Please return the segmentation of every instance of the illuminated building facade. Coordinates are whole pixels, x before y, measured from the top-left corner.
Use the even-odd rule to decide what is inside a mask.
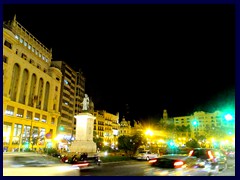
[[[113,147],[112,148],[117,146],[118,139],[119,133],[119,113],[116,114],[116,115],[109,113],[104,110],[98,110],[94,112],[94,116],[97,118],[94,121],[94,128],[95,134],[99,137],[103,139],[104,145],[109,146]]]
[[[53,138],[56,136],[57,125],[57,121],[60,115],[59,110],[59,102],[61,81],[62,73],[57,68],[51,67],[52,51],[48,49],[19,23],[16,20],[16,15],[13,20],[3,23],[3,147],[5,151],[10,151],[28,148],[36,150],[46,147],[54,147],[55,142]]]
[[[126,117],[123,117],[121,122],[120,123],[120,127],[119,136],[124,135],[130,136],[132,132],[131,133],[131,128],[132,128],[130,124],[130,121],[128,121],[124,118]]]
[[[227,122],[225,118],[224,117],[224,113],[220,111],[216,111],[212,113],[208,113],[201,111],[197,111],[199,112],[194,112],[194,114],[190,116],[174,117],[174,125],[177,126],[181,126],[190,127],[190,131],[191,133],[189,137],[190,138],[196,138],[196,137],[201,135],[206,136],[208,136],[208,133],[212,131],[215,128],[221,128],[228,127],[233,129],[234,132],[234,130],[235,120]],[[232,125],[231,126],[231,127],[228,126]]]

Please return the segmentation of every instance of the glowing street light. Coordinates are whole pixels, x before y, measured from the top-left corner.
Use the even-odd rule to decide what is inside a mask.
[[[153,134],[153,132],[149,129],[144,133],[147,135],[148,135],[152,136]]]
[[[231,121],[233,118],[231,114],[227,114],[226,113],[225,118],[227,121]]]

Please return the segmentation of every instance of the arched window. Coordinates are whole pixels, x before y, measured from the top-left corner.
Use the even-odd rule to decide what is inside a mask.
[[[22,79],[19,98],[19,103],[25,104],[26,98],[27,87],[29,78],[29,73],[27,69],[24,69]]]
[[[20,75],[20,66],[18,64],[14,64],[13,69],[11,81],[10,91],[9,89],[10,98],[12,101],[16,101],[16,97],[18,86],[17,88],[18,84]]]
[[[36,88],[36,74],[33,74],[31,80],[30,88],[29,97],[28,105],[33,107],[34,101],[35,99],[36,101],[36,97],[34,97],[34,93]]]
[[[50,85],[48,81],[46,84],[45,92],[44,103],[43,110],[47,111],[48,109],[48,104],[50,89]]]

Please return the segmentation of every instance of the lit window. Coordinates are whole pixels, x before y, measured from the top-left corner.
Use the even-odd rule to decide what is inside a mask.
[[[67,80],[65,78],[64,83],[68,85],[69,84]]]
[[[42,54],[40,52],[39,55],[40,59],[42,56]]]
[[[23,118],[24,110],[19,108],[18,107],[16,116],[19,117]]]
[[[20,36],[19,38],[19,35],[15,35],[15,38],[19,40]]]
[[[23,43],[24,41],[21,37],[20,39],[20,43]]]
[[[27,46],[28,44],[25,40],[24,42],[24,46]]]
[[[42,56],[42,59],[45,60],[45,56]]]
[[[35,53],[37,56],[39,52],[38,51],[37,49],[35,52]]]
[[[29,49],[33,48],[32,47],[29,43],[28,48]]]
[[[20,135],[22,131],[22,125],[20,124],[16,124],[15,123],[14,128],[13,136],[20,136]]]
[[[13,116],[14,112],[14,107],[10,106],[7,106],[7,108],[5,112],[6,116],[7,115]]]
[[[42,120],[41,121],[46,123],[47,121],[47,116],[46,115],[42,115]]]
[[[46,57],[45,61],[48,62],[48,59]]]
[[[46,129],[45,128],[41,128],[40,131],[40,136],[44,136],[46,133]]]
[[[3,143],[4,145],[8,145],[10,142],[11,127],[13,125],[10,123],[4,122],[3,129]]]
[[[35,114],[34,120],[37,120],[37,122],[40,118],[40,114],[36,113]]]

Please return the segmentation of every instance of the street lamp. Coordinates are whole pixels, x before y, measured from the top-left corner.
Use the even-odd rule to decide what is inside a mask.
[[[231,114],[227,114],[224,116],[227,121],[231,121],[233,118]]]
[[[152,136],[153,134],[153,133],[149,128],[145,133],[148,137],[148,135]]]

